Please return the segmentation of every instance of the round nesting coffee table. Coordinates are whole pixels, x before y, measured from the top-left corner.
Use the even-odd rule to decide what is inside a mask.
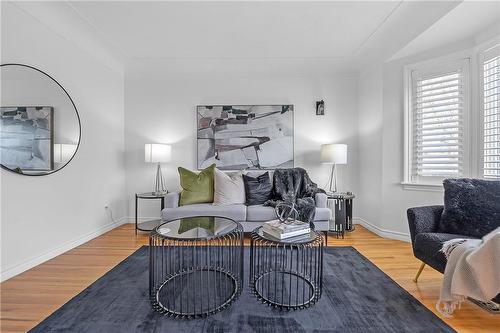
[[[199,216],[168,221],[153,229],[150,239],[149,292],[153,308],[157,311],[166,315],[183,318],[196,318],[206,316],[218,312],[230,305],[241,294],[243,278],[243,228],[239,223],[227,218]]]
[[[308,235],[282,240],[278,239],[264,233],[262,227],[258,227],[251,233],[250,258],[250,287],[256,297],[264,303],[280,309],[302,309],[311,306],[321,297],[322,291],[323,265],[323,237],[321,233],[312,230]]]

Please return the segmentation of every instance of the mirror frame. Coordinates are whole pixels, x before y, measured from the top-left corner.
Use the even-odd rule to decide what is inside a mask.
[[[61,167],[59,169],[48,172],[41,174],[29,174],[19,173],[7,167],[0,163],[1,168],[8,171],[21,176],[45,176],[53,174],[61,170],[67,166],[73,159],[76,155],[80,146],[82,129],[80,117],[76,106],[73,100],[69,94],[63,86],[56,80],[51,76],[45,72],[33,66],[19,63],[6,63],[4,64],[0,64],[0,68],[6,66],[19,66],[31,69],[36,71],[44,75],[50,79],[58,85],[64,92],[69,99],[71,103],[74,108],[78,122],[79,131],[78,140],[77,146],[74,153],[70,159]]]

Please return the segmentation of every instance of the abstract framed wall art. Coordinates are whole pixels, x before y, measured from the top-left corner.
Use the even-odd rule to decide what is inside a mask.
[[[219,169],[226,170],[261,169],[289,168],[294,166],[294,128],[293,105],[206,105],[197,107],[197,138],[198,168],[202,169],[214,163]]]
[[[52,106],[31,106],[27,107],[0,107],[0,150],[1,164],[6,167],[12,170],[27,171],[48,171],[53,170],[54,166],[53,159],[53,132],[54,122],[53,115],[54,111]]]

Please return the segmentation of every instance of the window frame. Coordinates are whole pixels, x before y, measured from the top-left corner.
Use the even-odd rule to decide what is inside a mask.
[[[474,176],[478,178],[485,179],[484,174],[484,94],[483,85],[484,75],[483,64],[487,53],[491,50],[496,48],[500,51],[500,39],[494,39],[475,47],[474,50],[477,55],[477,84],[474,85],[477,87],[477,103],[474,104],[477,105],[476,117],[474,117],[477,123],[474,127],[477,132],[473,134],[475,143],[474,146],[476,151],[475,156],[477,162],[474,167],[475,169]]]
[[[403,188],[409,190],[442,191],[442,177],[429,179],[428,181],[415,181],[411,179],[412,172],[413,152],[413,116],[414,110],[412,106],[413,91],[412,73],[415,71],[428,71],[441,66],[447,67],[451,66],[455,63],[464,67],[464,83],[468,87],[464,87],[463,134],[463,177],[469,176],[475,167],[471,161],[473,158],[471,134],[471,118],[472,102],[474,94],[472,90],[473,84],[472,76],[473,58],[470,50],[461,52],[413,64],[408,65],[404,67],[404,173],[403,171],[404,178],[402,182]]]

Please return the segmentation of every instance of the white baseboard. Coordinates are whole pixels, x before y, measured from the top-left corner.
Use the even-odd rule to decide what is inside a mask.
[[[157,216],[155,217],[146,217],[142,216],[137,218],[139,223],[152,220],[158,220],[162,218]],[[135,224],[135,217],[127,217],[124,219],[128,220],[124,223],[131,223]]]
[[[115,221],[74,239],[66,242],[40,255],[30,258],[19,264],[7,268],[0,273],[0,282],[7,280],[46,261],[51,259],[89,241],[127,222],[129,218],[123,217]]]
[[[406,242],[411,242],[410,235],[406,233],[399,232],[387,230],[381,228],[359,217],[354,217],[353,219],[353,223],[355,224],[359,224],[366,228],[372,232],[384,238],[386,238],[398,240]]]

